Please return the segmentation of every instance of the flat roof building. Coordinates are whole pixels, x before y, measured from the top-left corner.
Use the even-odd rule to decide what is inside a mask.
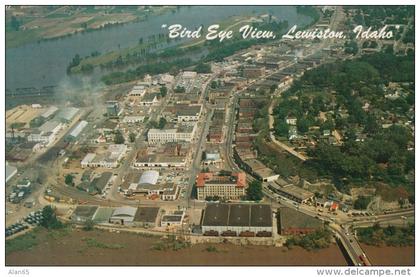
[[[205,200],[210,197],[214,197],[216,196],[223,199],[230,199],[232,200],[239,199],[245,194],[246,182],[246,175],[244,172],[240,172],[227,174],[209,172],[205,173],[199,173],[196,180],[197,194],[197,198],[200,200]]]
[[[313,201],[315,194],[311,192],[301,188],[294,185],[289,184],[284,186],[282,186],[277,182],[270,182],[269,185],[269,189],[278,194],[288,198],[296,202],[301,203],[305,203],[309,201]]]
[[[208,235],[237,236],[242,236],[246,234],[246,236],[271,236],[273,228],[272,217],[272,213],[270,205],[264,204],[238,204],[216,203],[207,204],[203,213],[202,228],[204,235]]]
[[[76,208],[73,212],[70,218],[73,222],[79,223],[83,223],[87,221],[88,220],[92,220],[93,217],[98,208],[98,206],[80,205],[76,207]]]
[[[147,227],[153,227],[157,226],[157,222],[160,209],[159,207],[138,207],[138,208],[134,217],[134,223],[136,226]]]

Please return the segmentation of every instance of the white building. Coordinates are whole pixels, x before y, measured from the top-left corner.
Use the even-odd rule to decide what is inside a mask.
[[[196,130],[197,124],[193,124],[193,126],[179,126],[178,128],[166,129],[150,129],[148,133],[148,140],[149,144],[153,144],[173,142],[191,142],[193,139]]]
[[[126,123],[136,123],[143,122],[145,117],[143,116],[126,116],[123,118],[123,122]]]
[[[138,86],[134,86],[131,91],[130,90],[129,96],[134,96],[143,97],[145,95],[146,91],[146,90],[145,86],[141,85],[136,85]]]
[[[127,150],[127,146],[124,144],[110,144],[107,152],[101,155],[97,155],[93,153],[88,153],[84,158],[81,163],[81,168],[90,167],[95,167],[114,168],[118,167],[118,164],[125,154]]]

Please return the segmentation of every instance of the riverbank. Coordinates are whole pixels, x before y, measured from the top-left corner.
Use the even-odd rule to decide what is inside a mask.
[[[394,247],[392,246],[372,246],[364,244],[360,244],[362,248],[371,262],[375,266],[415,266],[415,246]]]
[[[145,21],[151,16],[156,16],[164,14],[170,11],[175,12],[177,7],[171,6],[130,7],[94,6],[75,7],[69,6],[60,6],[55,9],[52,7],[41,7],[37,6],[23,9],[19,6],[13,6],[6,11],[6,48],[13,48],[36,42],[40,42],[68,37],[76,34],[101,30],[109,27],[122,25],[129,23]],[[18,17],[12,16],[19,13]]]
[[[347,265],[345,260],[337,245],[332,245],[326,249],[315,251],[307,251],[299,247],[288,249],[284,247],[252,246],[240,246],[229,244],[199,244],[176,251],[170,250],[156,250],[152,249],[161,239],[156,237],[146,237],[142,235],[122,232],[117,234],[99,230],[89,231],[76,230],[48,232],[42,229],[35,233],[35,238],[29,238],[30,248],[11,251],[6,249],[6,265],[13,265],[113,265],[275,265],[279,266],[292,265]]]

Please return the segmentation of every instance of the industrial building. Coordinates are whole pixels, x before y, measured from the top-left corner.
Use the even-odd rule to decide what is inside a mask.
[[[272,236],[273,228],[271,205],[261,204],[237,204],[217,203],[207,204],[207,205],[203,213],[202,224],[202,231],[204,235],[225,236]]]
[[[91,187],[97,191],[99,193],[104,193],[107,186],[110,186],[112,183],[113,172],[104,172],[98,177],[93,179],[93,180],[91,183]]]
[[[160,209],[159,207],[139,207],[137,210],[133,220],[135,225],[141,227],[148,227],[152,228],[156,226],[157,226],[158,217]]]
[[[279,222],[279,231],[281,235],[291,235],[308,234],[317,230],[323,227],[322,221],[290,208],[282,207],[278,209],[279,218],[278,216]]]
[[[41,114],[41,117],[45,118],[49,118],[53,116],[58,110],[58,108],[54,106],[50,106],[45,112]]]
[[[196,180],[197,194],[198,200],[204,200],[209,197],[214,197],[216,196],[222,199],[226,199],[235,200],[239,199],[245,195],[246,181],[246,174],[243,172],[236,173],[232,173],[229,175],[219,173],[207,172],[205,173],[199,173]]]
[[[58,113],[56,117],[61,120],[65,121],[66,122],[70,122],[75,116],[79,111],[79,109],[74,107],[66,107],[62,109],[61,109],[59,113]]]
[[[72,140],[76,139],[83,130],[88,124],[88,122],[86,121],[80,121],[73,129],[69,134],[66,139],[68,140]]]
[[[94,206],[78,205],[70,217],[71,221],[77,223],[83,223],[89,220],[92,220],[98,208],[98,206]]]
[[[178,168],[186,166],[186,162],[188,151],[188,146],[183,144],[175,143],[168,143],[161,147],[149,147],[146,149],[142,149],[138,151],[135,161],[133,165],[136,167],[146,168],[149,167],[155,167],[159,168],[166,167],[176,167]]]
[[[159,175],[158,171],[150,170],[144,172],[141,176],[138,182],[134,182],[130,184],[128,188],[125,192],[126,195],[130,195],[139,193],[140,194],[145,194],[151,196],[159,196],[162,200],[171,201],[176,200],[179,194],[179,186],[173,183],[158,183]]]
[[[134,218],[136,214],[137,208],[127,206],[125,207],[119,207],[115,209],[112,215],[109,220],[109,222],[113,224],[126,225],[132,225]]]
[[[183,219],[184,221],[185,212],[180,210],[181,211],[175,211],[171,213],[163,215],[161,221],[161,226],[178,226],[182,225]]]
[[[51,120],[46,122],[37,129],[32,132],[27,138],[29,142],[40,142],[46,145],[47,145],[54,141],[55,138],[59,131],[63,128],[63,124],[60,122],[55,120]]]
[[[314,201],[314,193],[311,192],[294,185],[291,184],[283,185],[276,181],[272,182],[269,182],[269,186],[268,184],[269,189],[276,193],[296,202],[301,203],[306,203],[310,201]]]
[[[111,144],[108,148],[107,152],[100,155],[96,155],[95,153],[88,153],[81,162],[81,168],[91,167],[92,168],[97,167],[114,168],[118,167],[118,164],[124,156],[127,150],[127,145],[123,144]]]
[[[120,102],[111,100],[106,102],[106,106],[107,116],[110,117],[116,117],[120,115],[122,111],[120,108],[119,103]]]

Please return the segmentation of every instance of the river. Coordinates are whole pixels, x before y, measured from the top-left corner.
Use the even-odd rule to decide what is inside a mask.
[[[150,17],[145,21],[132,23],[85,33],[81,33],[55,40],[44,41],[25,45],[15,48],[6,49],[6,89],[11,90],[18,88],[32,87],[39,88],[46,86],[59,86],[70,81],[74,84],[81,83],[81,76],[67,76],[66,68],[72,58],[77,54],[83,57],[89,55],[95,51],[103,53],[136,45],[141,37],[146,38],[151,35],[164,32],[160,25],[178,23],[192,29],[201,25],[208,26],[222,21],[232,16],[239,15],[257,15],[270,13],[279,20],[288,20],[289,26],[295,24],[299,26],[307,24],[311,21],[311,18],[297,13],[296,8],[292,6],[193,6],[191,7],[183,7],[175,13],[169,12],[163,15]],[[98,78],[91,78],[95,83]]]

